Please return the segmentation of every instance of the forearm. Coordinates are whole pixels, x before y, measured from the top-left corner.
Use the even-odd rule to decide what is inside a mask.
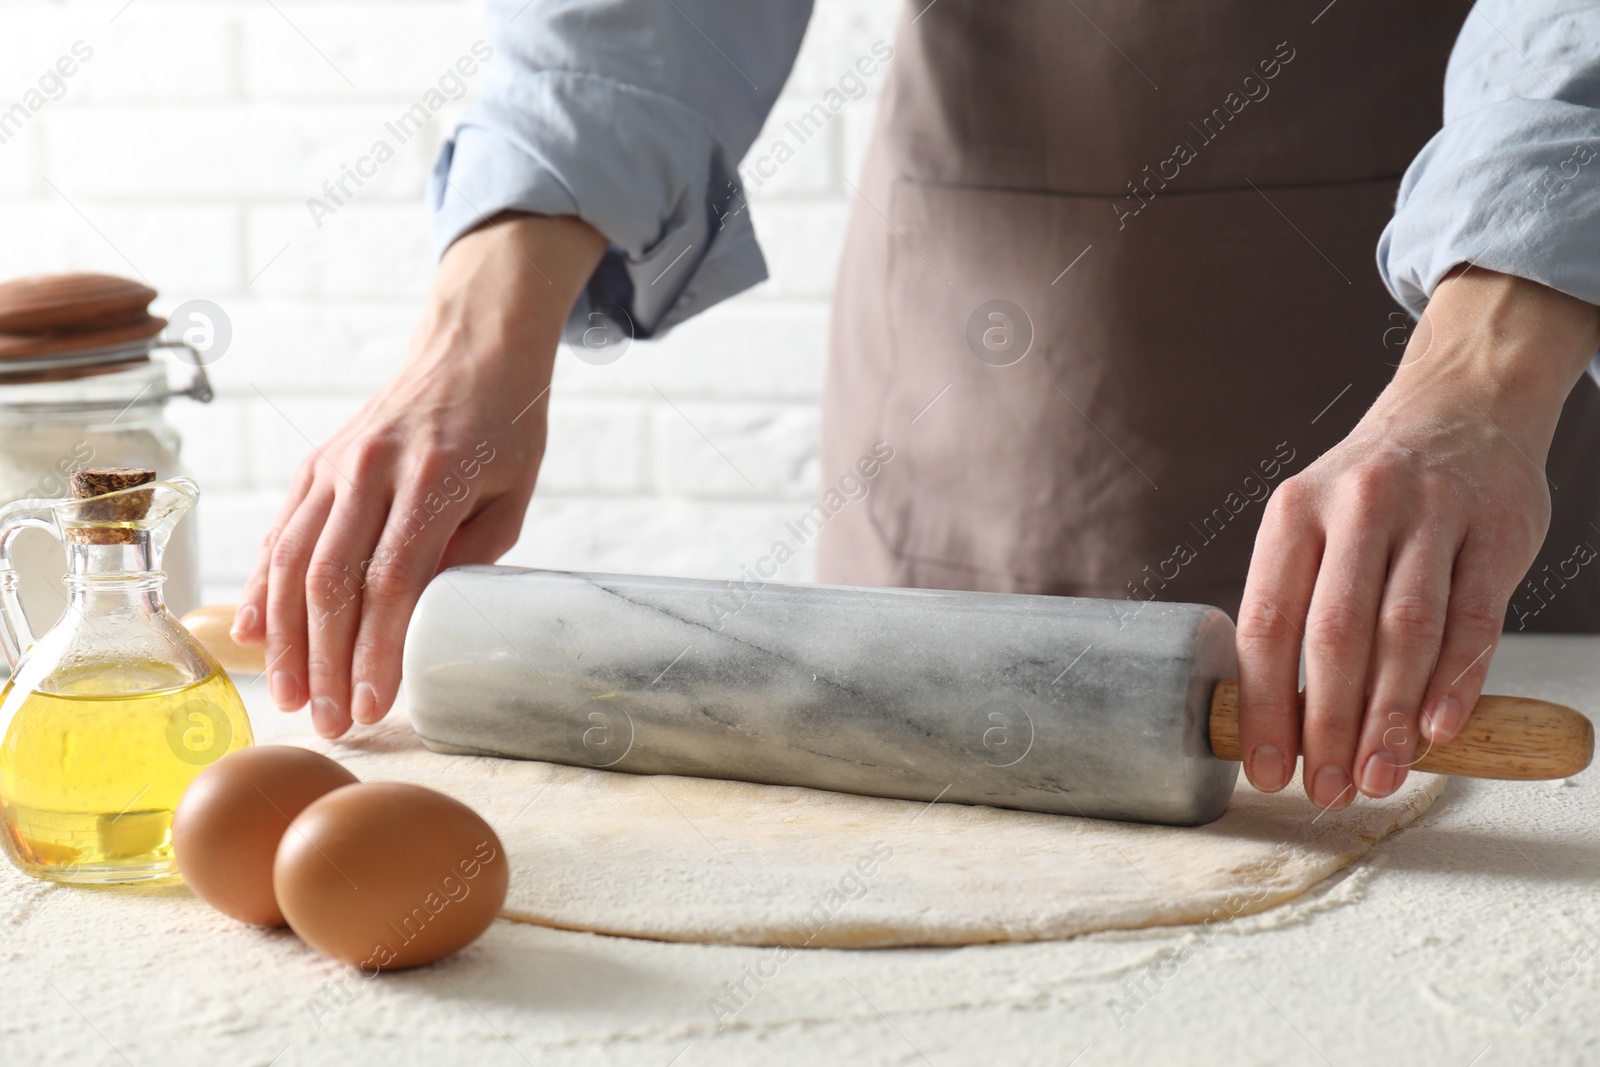
[[[540,389],[550,382],[557,347],[569,312],[606,248],[606,239],[585,222],[572,217],[502,213],[454,241],[443,256],[411,356],[409,371],[426,374],[437,368],[471,376],[480,375]]]
[[[1436,288],[1385,397],[1399,410],[1413,397],[1432,407],[1441,391],[1473,406],[1536,462],[1544,461],[1565,399],[1600,345],[1600,308],[1530,280],[1479,268],[1456,269]]]

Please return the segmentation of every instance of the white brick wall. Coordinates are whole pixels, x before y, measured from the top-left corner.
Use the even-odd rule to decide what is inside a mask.
[[[144,276],[163,292],[159,310],[199,296],[223,305],[234,325],[233,347],[211,370],[219,396],[209,407],[178,401],[169,414],[188,439],[184,458],[207,492],[199,519],[207,597],[235,596],[296,463],[398,368],[432,273],[421,193],[436,147],[464,105],[454,101],[319,229],[311,224],[303,203],[370,147],[383,125],[411,105],[482,32],[482,5],[471,0],[197,3],[169,0],[0,0],[0,109],[9,108],[78,40],[94,50],[54,98],[0,149],[0,278],[74,269]],[[863,100],[854,101],[749,198],[773,280],[653,343],[637,342],[620,362],[599,368],[562,353],[552,394],[550,453],[522,536],[506,562],[727,577],[760,555],[821,489],[816,410],[823,374],[827,308],[848,202],[884,76],[880,72]],[[800,58],[755,156],[890,31],[899,0],[820,0]],[[810,578],[813,559],[802,553],[782,577]]]

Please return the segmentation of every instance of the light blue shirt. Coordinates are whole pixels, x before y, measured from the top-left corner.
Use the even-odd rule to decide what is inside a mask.
[[[1443,128],[1423,147],[1403,177],[1395,213],[1377,245],[1378,267],[1390,291],[1413,315],[1420,315],[1436,285],[1452,267],[1465,263],[1533,280],[1593,304],[1600,304],[1600,35],[1600,5],[1580,0],[1480,0],[1470,11],[1451,55],[1445,81]],[[1590,364],[1590,374],[1600,382],[1599,356]]]
[[[591,308],[624,309],[636,337],[650,337],[767,278],[735,168],[758,134],[790,71],[811,13],[811,0],[488,0],[489,44],[494,50],[482,91],[437,159],[429,186],[435,244],[440,253],[469,227],[505,209],[582,218],[607,238],[611,245],[568,321],[568,337],[582,335]]]
[[[438,251],[480,220],[506,209],[583,218],[608,238],[611,246],[574,311],[568,335],[585,328],[591,308],[622,308],[639,338],[653,336],[767,277],[735,171],[786,80],[810,15],[811,0],[489,0],[490,45],[496,50],[482,94],[441,152],[429,186]],[[1531,279],[1600,305],[1600,5],[1572,0],[1481,0],[1468,16],[1447,68],[1443,127],[1420,152],[1403,178],[1395,215],[1378,242],[1378,267],[1387,287],[1407,309],[1419,315],[1443,274],[1462,261]]]

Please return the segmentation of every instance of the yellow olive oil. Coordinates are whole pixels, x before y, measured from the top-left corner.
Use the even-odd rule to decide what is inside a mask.
[[[0,747],[0,842],[14,865],[35,876],[62,882],[112,882],[164,877],[175,873],[170,831],[173,812],[186,785],[210,763],[253,742],[249,721],[240,697],[226,673],[220,671],[186,685],[169,664],[153,663],[84,668],[78,676],[51,675],[50,689],[21,694]],[[0,706],[9,711],[13,682],[0,693]],[[159,687],[166,677],[178,684]]]

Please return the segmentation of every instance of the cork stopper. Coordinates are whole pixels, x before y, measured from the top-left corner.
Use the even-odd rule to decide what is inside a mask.
[[[74,469],[69,476],[73,497],[79,501],[148,484],[156,479],[156,471],[145,468],[91,467]],[[127,494],[76,509],[75,517],[88,523],[132,523],[145,518],[152,501],[152,493],[145,492]],[[137,530],[112,527],[104,528],[71,528],[66,531],[67,539],[79,544],[132,544],[137,542]]]

